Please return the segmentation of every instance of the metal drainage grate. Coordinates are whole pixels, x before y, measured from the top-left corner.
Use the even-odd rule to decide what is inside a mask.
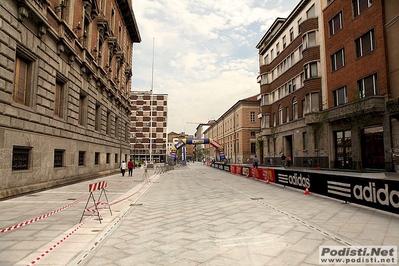
[[[134,204],[130,204],[130,206],[141,206],[144,204],[140,203],[136,203]]]
[[[261,197],[251,197],[251,200],[260,200],[264,198]]]

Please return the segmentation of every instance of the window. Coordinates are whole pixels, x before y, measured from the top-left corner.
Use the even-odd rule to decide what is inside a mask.
[[[307,136],[307,132],[303,132],[302,135],[303,142],[302,140],[303,148],[304,149],[302,150],[307,151],[308,141]]]
[[[115,157],[114,163],[117,164],[118,162],[118,154],[115,154],[114,159]]]
[[[131,126],[129,122],[125,122],[125,140],[128,141],[129,141],[130,137],[129,139],[130,127]],[[162,127],[162,123],[161,125],[158,127]]]
[[[291,43],[294,39],[294,32],[292,27],[290,30],[290,41]]]
[[[270,52],[271,56],[271,60],[274,60],[274,51],[272,48]]]
[[[307,113],[319,111],[319,93],[310,93],[305,96],[305,113]]]
[[[101,127],[101,106],[100,104],[96,104],[95,111],[95,129],[96,131],[100,131]]]
[[[302,22],[301,23],[301,18],[297,21],[298,31],[298,36],[301,32],[301,27],[300,26]]]
[[[78,164],[79,166],[83,166],[85,163],[85,151],[79,151],[78,158]]]
[[[282,38],[283,42],[283,49],[287,48],[286,47],[286,36],[283,36],[283,40]]]
[[[307,19],[314,18],[315,16],[315,5],[313,5],[307,10],[306,15],[307,15]]]
[[[300,61],[303,57],[303,53],[302,55],[303,51],[303,47],[301,44],[298,49],[299,55],[299,59]]]
[[[250,134],[251,137],[255,137],[255,132],[253,131],[251,131]]]
[[[107,115],[106,124],[106,134],[109,135],[111,134],[111,113],[108,109],[107,111]]]
[[[119,136],[119,122],[118,117],[115,117],[115,138],[117,138],[118,140]]]
[[[262,121],[262,128],[269,128],[270,126],[270,116],[271,115],[267,114],[263,116]]]
[[[27,170],[29,169],[30,153],[31,148],[25,147],[13,147],[12,166],[12,170]]]
[[[261,77],[261,85],[268,84],[267,74],[262,74]]]
[[[250,112],[250,122],[253,123],[255,122],[255,112]]]
[[[279,116],[279,125],[283,124],[283,109],[281,105],[279,105],[279,111],[278,109],[279,114],[278,112]]]
[[[312,78],[314,77],[318,77],[318,73],[317,62],[313,62],[313,63],[308,64],[304,66],[305,78],[306,79]]]
[[[342,87],[333,91],[334,106],[338,106],[344,104],[348,102],[347,95],[347,87],[345,86],[343,87]]]
[[[280,47],[278,42],[276,45],[276,52],[278,56],[280,52]]]
[[[99,164],[99,160],[100,154],[99,152],[95,152],[94,160],[94,164],[97,165]]]
[[[106,164],[109,164],[110,162],[110,153],[106,153]]]
[[[251,143],[251,153],[256,153],[256,143]]]
[[[86,126],[87,110],[87,98],[85,94],[81,93],[79,99],[79,116],[78,121],[80,125],[85,126]]]
[[[375,48],[375,43],[374,30],[371,30],[355,40],[356,52],[357,57],[360,57],[374,50]]]
[[[303,48],[306,49],[306,48],[316,46],[316,32],[314,31],[308,33],[303,36]]]
[[[345,52],[343,47],[342,49],[341,49],[332,55],[331,56],[331,63],[332,71],[334,71],[344,66],[345,64]]]
[[[289,116],[289,107],[286,107],[286,122],[289,122],[290,121]]]
[[[296,119],[298,119],[298,104],[296,98],[293,99],[293,105],[292,103],[293,109],[293,117],[294,121]]]
[[[64,150],[54,150],[54,168],[61,167],[63,166],[63,160]]]
[[[31,71],[32,66],[31,62],[21,57],[17,56],[16,58],[15,65],[14,88],[13,100],[18,103],[25,105],[30,106],[30,90],[32,85],[30,81]]]
[[[277,122],[276,117],[276,113],[273,113],[273,126],[275,127],[277,123],[275,122]]]
[[[354,13],[354,17],[356,17],[362,13],[372,5],[372,0],[352,0],[353,11]]]
[[[343,25],[342,18],[342,11],[341,11],[328,22],[329,26],[329,32],[330,36],[334,35],[336,33],[341,29],[342,29]]]
[[[377,83],[378,85],[378,78],[376,73],[365,78],[358,80],[357,82],[358,90],[359,88],[360,97],[363,98],[371,96],[379,94],[378,93],[378,88]]]
[[[56,81],[55,95],[54,104],[54,115],[59,117],[62,118],[64,117],[64,106],[65,90],[64,88],[65,84],[59,81]]]

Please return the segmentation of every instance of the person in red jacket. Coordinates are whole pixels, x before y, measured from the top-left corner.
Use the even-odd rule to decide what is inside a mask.
[[[129,176],[132,176],[134,165],[132,161],[132,159],[130,159],[130,161],[128,163],[128,170]]]

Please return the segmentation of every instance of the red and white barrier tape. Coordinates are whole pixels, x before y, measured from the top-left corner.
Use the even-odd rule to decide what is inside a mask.
[[[35,263],[39,261],[46,255],[51,251],[53,250],[63,242],[69,238],[71,236],[86,223],[95,216],[91,216],[86,219],[77,227],[67,235],[65,236],[61,239],[55,244],[51,247],[49,248],[39,256],[28,264],[27,265],[27,266],[31,266],[35,264]]]
[[[42,259],[42,258],[53,250],[63,242],[66,240],[91,219],[94,217],[94,213],[98,211],[89,209],[90,207],[85,210],[91,212],[93,212],[92,216],[91,216],[86,219],[77,227],[67,235],[35,259],[28,264],[27,265],[27,266],[31,266]],[[12,226],[1,230],[0,233],[6,232],[43,219],[68,208],[75,204],[85,197],[87,197],[88,193],[72,203],[65,206],[57,210],[38,217],[17,225]],[[123,201],[129,198],[138,193],[144,188],[145,184],[143,183],[141,188],[137,191],[130,195],[124,198],[112,203],[104,202],[99,202],[96,204],[101,205],[107,205],[109,206],[114,205]],[[126,182],[123,182],[121,185]]]
[[[4,233],[30,224],[38,221],[45,218],[49,217],[66,209],[72,206],[77,203],[85,197],[87,197],[87,194],[69,204],[56,210],[40,216],[26,221],[6,228],[0,230],[0,233]]]

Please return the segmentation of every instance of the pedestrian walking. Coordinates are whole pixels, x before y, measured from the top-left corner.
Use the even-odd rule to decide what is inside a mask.
[[[254,159],[253,160],[253,167],[256,168],[258,167],[259,160],[257,156],[255,155]]]
[[[129,176],[132,176],[134,165],[132,161],[132,159],[130,159],[130,161],[128,163],[128,172]]]
[[[283,154],[282,153],[281,159],[281,163],[284,168],[285,166],[286,160],[286,156]]]
[[[288,155],[286,158],[287,167],[290,167],[291,165],[291,157]]]
[[[121,166],[120,165],[122,176],[124,176],[126,169],[127,165],[126,165],[125,161],[122,161]]]

